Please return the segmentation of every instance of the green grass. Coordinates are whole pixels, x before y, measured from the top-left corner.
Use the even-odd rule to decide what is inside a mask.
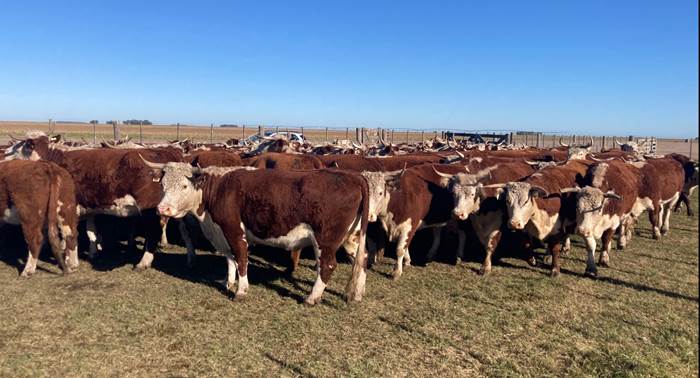
[[[19,280],[15,253],[5,250],[0,267],[0,376],[205,376],[428,376],[698,376],[698,218],[674,213],[671,234],[658,242],[649,239],[646,219],[639,224],[643,236],[636,237],[626,251],[613,251],[610,268],[600,268],[598,280],[583,278],[585,252],[579,239],[563,261],[562,276],[552,280],[545,266],[533,267],[516,258],[502,258],[489,277],[476,276],[477,261],[454,265],[436,262],[408,268],[397,283],[387,278],[393,261],[387,258],[369,274],[365,299],[361,304],[346,305],[341,296],[350,271],[348,264],[340,264],[320,305],[309,309],[299,302],[309,292],[315,277],[312,260],[304,259],[295,280],[284,275],[287,253],[253,252],[250,271],[251,288],[245,301],[235,302],[220,288],[226,266],[223,257],[201,252],[192,272],[184,267],[185,256],[179,247],[158,255],[153,269],[139,274],[130,269],[138,255],[108,251],[94,268],[84,260],[78,273],[62,278],[56,266],[45,260],[34,278]]]

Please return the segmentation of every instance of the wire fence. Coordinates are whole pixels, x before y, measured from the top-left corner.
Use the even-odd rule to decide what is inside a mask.
[[[99,124],[84,122],[57,122],[50,120],[46,122],[22,122],[0,121],[0,140],[7,141],[10,135],[18,137],[23,135],[29,130],[38,130],[51,134],[60,134],[68,140],[84,140],[89,143],[95,143],[128,137],[137,142],[149,143],[188,139],[198,142],[212,143],[223,142],[233,139],[241,140],[256,135],[279,133],[291,137],[294,133],[303,134],[308,141],[315,144],[340,140],[347,140],[363,143],[375,143],[382,137],[386,143],[414,143],[436,137],[445,137],[445,132],[506,135],[508,142],[542,148],[558,146],[560,138],[566,144],[589,143],[592,137],[594,151],[618,147],[615,141],[637,141],[654,136],[606,135],[584,135],[559,133],[526,132],[510,130],[465,129],[461,130],[436,128],[419,130],[403,128],[330,127],[240,125],[217,126],[213,124],[205,125],[179,124],[164,125],[124,124]],[[656,153],[663,154],[674,152],[684,154],[694,159],[698,159],[698,137],[683,139],[656,138]]]

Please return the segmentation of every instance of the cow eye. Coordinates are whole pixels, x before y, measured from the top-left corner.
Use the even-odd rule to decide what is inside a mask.
[[[186,185],[182,185],[182,189],[187,189],[188,186],[185,184]]]

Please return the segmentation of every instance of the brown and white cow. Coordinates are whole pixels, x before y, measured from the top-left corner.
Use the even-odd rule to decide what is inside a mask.
[[[576,160],[571,160],[562,165],[545,168],[520,181],[508,183],[502,186],[504,190],[506,207],[508,215],[508,226],[513,229],[524,230],[534,238],[545,241],[552,256],[551,274],[556,277],[560,271],[559,257],[562,247],[562,243],[573,230],[575,223],[575,201],[570,194],[561,194],[560,191],[565,188],[575,187],[585,175],[592,161]]]
[[[6,159],[45,160],[54,162],[69,172],[75,184],[78,209],[80,215],[86,218],[88,237],[90,241],[90,255],[94,256],[99,247],[94,219],[95,215],[102,214],[121,217],[144,216],[144,232],[146,241],[144,255],[135,268],[142,270],[150,267],[157,249],[162,230],[156,207],[160,199],[160,186],[152,175],[152,170],[145,165],[140,156],[156,162],[182,161],[181,150],[171,147],[152,149],[110,149],[65,151],[51,146],[48,138],[44,135],[33,135],[14,146],[11,153],[6,152]]]
[[[76,208],[75,189],[73,181],[68,172],[55,164],[48,162],[20,161],[0,162],[0,225],[5,224],[20,225],[28,248],[28,257],[21,276],[26,277],[34,273],[44,238],[44,229],[55,258],[64,273],[69,273],[78,267],[77,246],[77,230],[78,216]]]
[[[227,287],[232,290],[238,270],[239,281],[235,296],[240,299],[246,295],[248,288],[247,264],[249,242],[291,250],[312,246],[316,254],[318,276],[312,290],[305,303],[311,305],[319,303],[323,292],[337,264],[335,254],[344,241],[360,228],[360,239],[353,266],[352,276],[346,288],[347,300],[360,301],[364,293],[366,261],[365,246],[369,197],[367,183],[361,176],[333,170],[299,171],[271,170],[238,170],[219,176],[185,163],[169,163],[165,164],[149,163],[152,169],[162,173],[161,180],[163,195],[158,207],[160,214],[178,219],[189,213],[195,215],[204,228],[216,229],[211,234],[223,236],[222,240],[211,240],[215,247],[226,255],[228,264]]]
[[[484,167],[475,173],[460,173],[451,177],[445,174],[441,174],[446,180],[442,182],[452,193],[455,204],[453,213],[456,218],[462,221],[469,220],[479,240],[486,252],[485,258],[479,273],[486,274],[491,271],[491,258],[500,240],[504,226],[503,219],[506,212],[503,201],[499,201],[497,187],[508,182],[521,180],[536,171],[533,166],[525,162],[511,161],[506,161],[490,167]],[[464,235],[460,232],[460,240],[457,252],[458,259],[462,259],[464,244]]]

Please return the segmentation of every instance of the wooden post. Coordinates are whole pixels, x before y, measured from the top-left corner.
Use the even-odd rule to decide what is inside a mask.
[[[176,125],[176,140],[179,141],[180,139],[180,125],[179,121]]]
[[[119,121],[115,121],[117,120],[113,121],[113,134],[114,140],[115,142],[121,139],[120,134],[120,130]]]
[[[358,143],[360,143],[360,129],[356,127],[355,130],[355,138]]]
[[[350,141],[349,140],[349,128],[346,127],[345,141],[346,140]]]
[[[602,136],[601,150],[599,151],[603,151],[605,148],[606,140],[606,136]]]
[[[327,144],[328,142],[328,127],[326,127],[325,130],[325,140]]]
[[[242,139],[245,139],[245,135],[246,127],[245,125],[242,125]]]
[[[92,121],[93,131],[93,144],[96,144],[96,121]]]
[[[52,123],[53,123],[52,119],[49,119],[48,122],[48,133],[50,136],[53,132],[53,130]]]
[[[304,133],[304,127],[302,127],[304,126],[300,127],[300,132],[303,137]]]
[[[420,142],[423,143],[425,142],[424,136],[424,132],[425,131],[421,130],[421,138]]]
[[[390,143],[393,144],[394,136],[394,129],[391,129],[390,134]]]
[[[261,125],[259,125],[258,128],[258,135],[262,137],[264,134],[263,126]]]
[[[408,145],[409,141],[409,131],[410,130],[406,129],[406,142]]]
[[[525,145],[528,146],[529,146],[528,141],[528,135],[529,134],[525,133]]]
[[[210,143],[213,144],[213,123],[210,123]]]
[[[689,154],[689,158],[692,159],[693,157],[693,137],[689,138],[689,143],[690,147]]]
[[[143,123],[142,119],[140,122],[139,120],[139,143],[143,144],[143,131],[142,129]]]
[[[509,135],[509,144],[513,144],[514,143],[513,132],[510,132]]]

